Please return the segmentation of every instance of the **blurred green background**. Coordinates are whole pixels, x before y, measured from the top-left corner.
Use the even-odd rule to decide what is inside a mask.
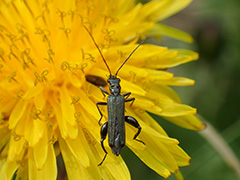
[[[214,126],[218,132],[224,139],[240,160],[240,62],[240,0],[231,0],[227,1],[223,0],[194,0],[191,5],[179,13],[162,22],[163,23],[183,30],[193,35],[195,40],[193,44],[189,44],[168,38],[163,38],[161,42],[156,41],[157,44],[171,48],[184,48],[191,49],[199,53],[200,57],[198,61],[191,62],[169,70],[168,71],[172,72],[177,76],[187,77],[196,80],[195,86],[183,87],[174,87],[182,99],[184,104],[188,104],[198,109],[198,113]],[[235,180],[239,179],[233,169],[229,167],[218,152],[197,132],[192,131],[180,128],[158,117],[154,117],[170,136],[176,138],[180,141],[180,145],[191,157],[190,166],[180,168],[185,180]],[[130,170],[133,180],[144,180],[142,179],[157,180],[164,179],[144,165],[129,149],[125,148],[122,154],[124,159]],[[167,179],[172,180],[176,179],[174,175]]]

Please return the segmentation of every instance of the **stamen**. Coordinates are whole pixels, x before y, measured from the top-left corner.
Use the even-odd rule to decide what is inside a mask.
[[[30,57],[29,53],[30,55],[30,48],[26,48],[21,54],[21,57],[23,61],[23,68],[25,71],[26,67],[30,67],[29,66],[28,64],[30,63],[34,64],[33,61],[34,60]],[[27,59],[27,61],[25,61],[25,56]]]
[[[20,35],[21,36],[17,37],[19,38],[14,41],[21,40],[24,44],[24,38],[25,38],[29,41],[28,33],[25,31],[25,28],[22,24],[18,23],[17,22],[16,27],[17,30]]]
[[[65,12],[58,9],[57,11],[57,15],[58,13],[62,23],[64,24],[64,18],[66,17],[66,13]]]
[[[48,29],[42,29],[39,27],[34,28],[36,29],[35,35],[36,34],[40,34],[42,36],[42,40],[43,42],[47,42],[48,43],[48,47],[51,48],[50,41],[48,38],[49,35],[50,37],[51,33]]]
[[[25,92],[21,89],[18,89],[16,95],[16,99],[15,97],[16,101],[17,101],[23,97],[24,93]]]
[[[83,49],[84,48],[81,48],[82,56],[82,60],[85,61],[83,60],[88,60],[96,63],[96,61],[94,57],[89,53],[85,53]]]
[[[129,71],[129,74],[132,76],[131,81],[132,82],[136,82],[136,73],[132,71]]]
[[[12,34],[6,34],[6,35],[10,40],[12,43],[13,45],[16,38],[16,35]]]
[[[150,88],[146,81],[142,83],[142,86],[141,86],[144,91],[149,92],[150,90]]]
[[[10,52],[8,56],[11,61],[11,55],[12,55],[18,60],[19,60],[17,56],[15,55],[13,51],[13,47],[15,47],[18,51],[18,47],[14,44],[11,44],[10,47]]]
[[[22,147],[23,147],[23,150],[26,150],[28,148],[29,144],[27,141],[25,141]]]
[[[11,135],[12,135],[14,140],[17,141],[18,141],[22,138],[20,136],[15,133],[15,131],[11,131]]]
[[[53,57],[51,57],[55,55],[55,54],[52,49],[48,49],[47,51],[48,55],[48,58],[44,58],[45,61],[46,59],[49,63],[52,62],[53,64]]]
[[[53,124],[49,121],[47,121],[47,130],[50,132],[52,132],[53,128]]]
[[[40,117],[41,112],[42,111],[34,107],[30,113],[31,115],[34,120],[38,119],[42,119]]]
[[[113,35],[116,33],[115,30],[110,30],[109,32],[109,30],[105,28],[101,31],[105,34],[104,39],[109,42],[110,45],[112,41],[113,42],[116,42],[118,39],[117,38],[113,38]]]
[[[9,125],[8,121],[1,121],[0,124],[0,130],[9,126]]]
[[[41,74],[41,76],[38,76],[40,75],[36,72],[34,72],[34,76],[36,77],[34,81],[34,86],[36,86],[38,82],[42,82],[47,81],[46,77],[49,72],[48,70],[44,70]]]
[[[111,47],[110,44],[98,43],[99,48],[102,49],[107,49]]]
[[[42,18],[43,21],[46,26],[46,20],[44,14],[45,12],[49,12],[49,10],[45,7],[44,6],[45,9],[41,12],[42,13],[35,18],[36,22],[39,18]]]
[[[64,61],[63,63],[62,61],[61,68],[64,72],[65,71],[68,69],[70,71],[75,75],[78,75],[73,71],[76,70],[81,70],[82,72],[83,73],[84,73],[84,69],[87,67],[87,63],[82,63],[81,65],[77,64],[71,65],[66,61]]]
[[[120,56],[120,59],[124,58],[125,56],[126,58],[127,53],[124,52],[120,50],[117,50],[117,52]]]
[[[64,71],[71,68],[70,67],[70,66],[68,62],[66,61],[65,61],[61,63],[61,69]]]
[[[15,161],[18,162],[16,163],[23,167],[25,166],[25,160],[21,159],[23,160],[19,160]]]
[[[53,137],[47,142],[51,145],[53,145],[57,140],[58,139]]]
[[[71,33],[71,29],[70,28],[66,28],[64,25],[63,27],[59,27],[60,30],[63,30],[67,38],[69,38],[69,36],[67,36]]]
[[[22,0],[30,13],[34,19],[34,15],[31,9],[27,3],[26,0]]]
[[[54,116],[53,111],[53,109],[49,109],[49,111],[48,109],[44,115],[46,119],[47,120],[48,120]]]
[[[4,51],[1,47],[0,49],[0,58],[4,61],[5,61],[3,57],[4,55]],[[1,68],[0,67],[0,69],[1,69]]]
[[[74,116],[78,125],[80,125],[80,120],[79,120],[81,116],[81,113],[80,112],[76,112],[75,111]]]
[[[71,20],[73,21],[74,17],[77,13],[78,12],[76,8],[75,10],[70,10],[66,13],[71,16]]]
[[[105,14],[102,14],[102,15],[104,19],[104,26],[108,26],[112,23],[117,23],[119,20],[118,19],[113,17],[113,16]]]
[[[9,77],[8,75],[8,82],[11,83],[13,79],[16,83],[16,78],[15,80],[16,75],[17,75],[15,71],[14,72],[13,71]]]
[[[142,108],[136,107],[138,108],[135,108],[138,113],[141,114],[145,113],[145,109],[144,111]]]
[[[86,128],[82,128],[83,132],[88,143],[88,144],[95,145],[96,144],[96,140],[95,142],[94,140],[89,132]]]
[[[80,97],[78,96],[72,96],[72,103],[70,104],[76,104],[80,101]]]
[[[48,70],[44,70],[41,75],[41,81],[44,82],[42,81],[47,81],[46,76],[48,75],[49,71]]]

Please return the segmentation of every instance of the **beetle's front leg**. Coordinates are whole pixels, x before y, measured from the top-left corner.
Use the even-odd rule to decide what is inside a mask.
[[[99,86],[100,89],[104,97],[107,95],[105,94],[110,95],[102,86]]]
[[[136,139],[140,133],[141,131],[141,127],[136,119],[130,116],[125,116],[125,121],[131,125],[136,128],[138,128],[138,132],[135,134],[133,139],[144,144],[145,146],[145,143],[143,141]]]
[[[103,115],[99,107],[99,105],[107,105],[107,103],[105,102],[97,102],[96,105],[99,112],[101,116],[98,122],[99,125],[101,125],[100,122],[103,116]]]
[[[103,143],[106,138],[107,134],[108,124],[108,122],[106,122],[102,125],[100,133],[101,135],[101,140],[100,140],[103,151],[104,149],[105,155],[103,159],[98,165],[98,166],[102,165],[102,164],[104,161],[108,153],[107,152],[105,148]]]

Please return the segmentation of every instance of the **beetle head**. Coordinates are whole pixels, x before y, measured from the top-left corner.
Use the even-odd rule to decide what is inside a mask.
[[[120,83],[120,79],[115,76],[111,75],[110,75],[108,79],[108,84],[109,82],[110,87],[109,87],[111,94],[116,95],[120,94],[121,88]]]

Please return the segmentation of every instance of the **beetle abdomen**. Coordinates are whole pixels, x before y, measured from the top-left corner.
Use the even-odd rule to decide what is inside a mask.
[[[108,109],[108,136],[109,146],[111,147],[112,151],[115,155],[119,155],[121,152],[123,146],[124,148],[125,142],[125,124],[124,110],[125,112],[124,97],[121,95],[116,96],[112,95],[109,95],[108,97],[108,101],[107,105]]]

